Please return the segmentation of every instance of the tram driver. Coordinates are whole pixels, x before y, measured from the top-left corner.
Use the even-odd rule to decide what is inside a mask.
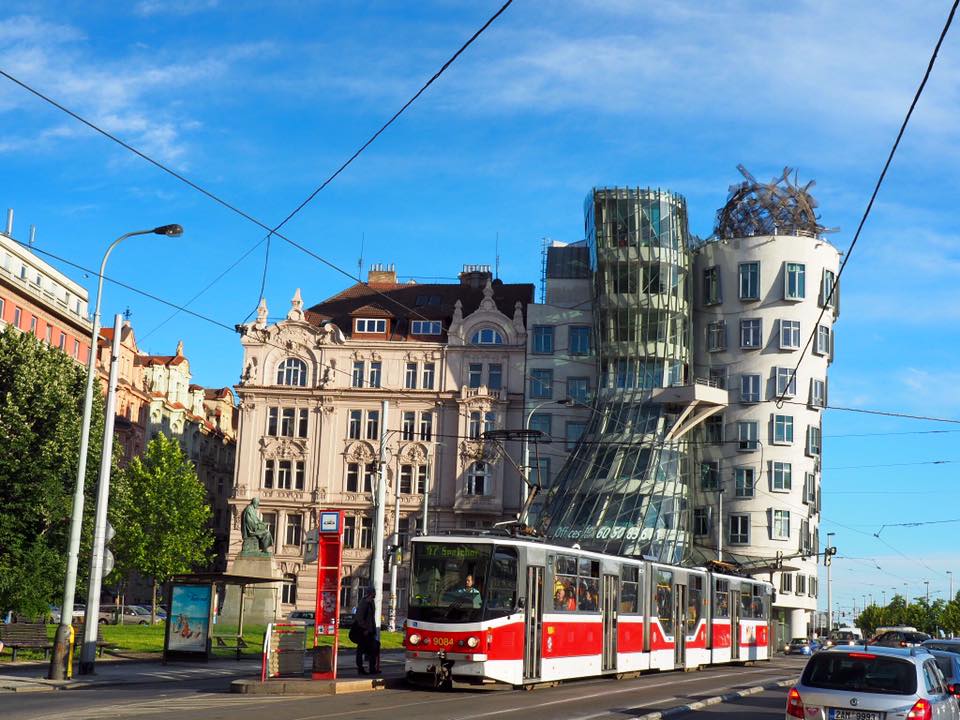
[[[480,591],[475,587],[473,574],[467,574],[464,580],[463,587],[458,590],[458,594],[472,604],[472,608],[480,608],[482,603]]]

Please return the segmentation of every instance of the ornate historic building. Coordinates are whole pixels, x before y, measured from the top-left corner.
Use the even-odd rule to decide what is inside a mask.
[[[319,508],[345,509],[343,606],[352,607],[368,581],[373,544],[387,539],[374,537],[374,493],[381,449],[385,452],[387,489],[386,536],[397,526],[401,548],[413,533],[491,524],[517,515],[524,493],[514,464],[520,456],[519,442],[501,446],[513,461],[479,437],[484,431],[522,426],[527,304],[533,300],[533,285],[495,281],[487,266],[466,266],[458,283],[436,284],[399,283],[392,268],[374,267],[365,283],[359,283],[305,311],[298,289],[285,320],[269,325],[266,305],[262,302],[256,322],[242,328],[243,375],[236,389],[240,400],[239,453],[231,506],[230,563],[241,548],[240,515],[253,496],[261,498],[260,512],[273,531],[276,559],[284,577],[282,597],[284,610],[314,606],[316,566],[303,566],[303,534],[316,525]],[[405,578],[401,569],[399,598],[403,604]]]

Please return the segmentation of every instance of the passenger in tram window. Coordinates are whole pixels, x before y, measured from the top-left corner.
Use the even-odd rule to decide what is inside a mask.
[[[565,588],[565,609],[568,611],[577,611],[577,606],[576,593],[573,585],[571,584]]]
[[[715,597],[716,599],[716,604],[715,617],[724,618],[729,617],[729,600],[727,592],[718,592]]]
[[[562,582],[557,581],[555,584],[554,603],[554,610],[560,611],[566,609],[566,599],[565,588]]]
[[[578,603],[580,611],[591,612],[596,612],[598,608],[596,588],[591,581],[584,580],[580,582],[579,591],[579,599]]]

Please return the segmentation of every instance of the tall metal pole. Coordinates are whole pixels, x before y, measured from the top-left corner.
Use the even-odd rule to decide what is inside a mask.
[[[379,450],[379,464],[375,497],[375,513],[372,566],[371,571],[371,584],[375,594],[374,606],[377,632],[379,632],[382,615],[382,594],[384,571],[385,512],[386,494],[387,436],[386,428],[388,417],[388,402],[384,399],[381,406],[380,445]]]
[[[832,582],[831,574],[832,562],[832,556],[825,553],[824,561],[826,565],[827,581],[827,606],[828,610],[827,619],[827,632],[829,636],[833,629]],[[826,550],[828,553],[831,546],[831,537],[836,534],[832,532],[826,534]]]
[[[123,316],[119,314],[115,316],[113,340],[110,359],[108,389],[105,414],[104,433],[97,493],[94,538],[88,587],[85,628],[79,668],[80,674],[93,674],[96,654],[101,586],[104,567],[104,551],[109,493],[116,400],[117,374],[123,324]]]
[[[391,542],[392,548],[390,568],[389,605],[387,624],[388,630],[392,632],[396,630],[397,604],[398,560],[397,554],[399,550],[400,499],[400,487],[399,478],[395,478],[393,532]],[[416,482],[415,478],[411,477],[411,483]]]
[[[530,458],[529,439],[525,434],[522,441],[522,468],[524,475],[522,479],[522,487],[521,508],[526,506],[530,489],[529,486],[531,474]],[[563,400],[555,401],[551,399],[540,403],[534,406],[527,414],[524,423],[524,430],[528,430],[532,417],[538,410],[547,405],[555,403],[564,405],[568,404],[569,400]],[[525,518],[520,518],[521,521],[525,521]]]
[[[926,602],[929,606],[929,582],[930,581],[926,580],[924,581],[925,587],[925,592]]]
[[[178,236],[182,234],[182,228],[178,225],[167,225],[148,230],[137,231],[124,234],[111,243],[104,255],[99,272],[91,339],[82,421],[76,483],[71,518],[71,525],[67,555],[67,563],[60,623],[57,629],[47,678],[62,680],[65,676],[65,665],[74,606],[79,549],[81,536],[86,465],[92,409],[93,386],[95,374],[96,350],[100,326],[100,311],[105,265],[112,250],[121,242],[131,236],[147,234]],[[98,613],[92,617],[98,618]]]
[[[952,571],[946,571],[946,573],[949,577],[949,593],[948,602],[952,602],[954,600],[953,583],[953,575]]]
[[[718,561],[722,563],[723,555],[723,497],[724,485],[722,481],[718,478],[719,485],[718,490],[718,509],[717,532],[717,547]]]

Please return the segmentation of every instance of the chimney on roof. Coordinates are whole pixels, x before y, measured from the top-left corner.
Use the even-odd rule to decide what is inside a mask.
[[[13,238],[13,227],[14,211],[12,208],[8,208],[6,229],[4,234],[8,237]]]
[[[476,289],[481,289],[485,287],[487,282],[493,278],[490,265],[483,264],[479,265],[475,264],[464,264],[462,272],[458,275],[461,285],[470,287]]]
[[[395,284],[397,281],[397,277],[394,263],[387,264],[378,263],[371,266],[368,272],[368,283],[390,283]]]

